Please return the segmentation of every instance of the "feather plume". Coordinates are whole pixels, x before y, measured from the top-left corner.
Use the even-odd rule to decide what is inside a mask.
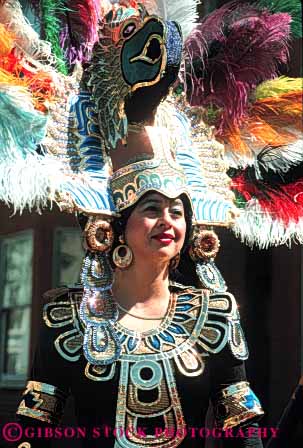
[[[7,29],[4,25],[0,23],[0,54],[1,58],[3,58],[7,56],[11,51],[14,44],[15,38],[14,34]],[[3,59],[1,59],[0,64],[2,60]]]
[[[182,30],[183,38],[186,39],[196,25],[198,18],[197,6],[201,3],[200,0],[185,0],[181,1],[171,0],[144,0],[140,2],[143,3],[149,13],[150,14],[154,14],[164,19],[178,22]]]
[[[44,35],[45,33],[45,38],[51,45],[53,53],[56,59],[56,66],[58,70],[65,75],[69,72],[64,59],[64,54],[62,49],[60,45],[60,32],[62,27],[60,17],[64,13],[65,9],[65,4],[64,0],[41,0],[41,13]]]
[[[280,89],[276,89],[276,95],[274,94],[268,98],[262,98],[250,106],[246,120],[239,126],[230,125],[223,130],[218,137],[221,141],[225,143],[227,156],[232,166],[241,166],[252,165],[256,162],[256,158],[266,147],[277,148],[283,159],[282,153],[285,154],[286,159],[289,159],[288,154],[292,153],[291,147],[295,144],[298,149],[302,141],[302,91],[297,91],[279,94]]]
[[[41,156],[33,153],[28,153],[25,158],[18,156],[12,160],[7,160],[0,163],[0,200],[4,201],[7,205],[13,205],[15,214],[18,211],[22,212],[27,206],[30,210],[35,209],[38,211],[47,206],[50,198],[55,196],[55,192],[60,191],[61,183],[62,179],[60,173],[61,166],[60,162],[53,157],[45,155]]]
[[[14,208],[22,211],[26,205],[31,208],[35,205],[39,208],[46,205],[50,191],[54,189],[56,171],[58,163],[36,153],[37,144],[42,141],[45,135],[47,116],[35,110],[30,92],[25,88],[18,86],[9,86],[1,84],[0,89],[0,199],[9,204],[13,204]]]
[[[285,76],[281,76],[271,80],[266,81],[262,83],[257,87],[253,93],[253,97],[257,100],[261,100],[266,98],[275,97],[292,92],[298,92],[303,91],[303,78],[292,78]]]
[[[98,39],[98,22],[100,18],[101,10],[101,0],[70,0],[65,2],[67,10],[65,16],[65,25],[60,34],[60,41],[61,45],[65,50],[65,54],[70,64],[72,64],[77,61],[84,62],[88,60],[94,44]]]
[[[7,86],[0,84],[0,162],[19,156],[25,156],[25,151],[35,151],[37,143],[41,141],[45,134],[46,120],[46,116],[35,110],[30,92],[21,87]]]
[[[274,218],[284,223],[285,227],[291,222],[298,222],[299,219],[303,218],[303,180],[301,179],[293,183],[285,184],[274,182],[270,182],[246,176],[244,172],[232,179],[231,187],[235,194],[243,198],[246,203],[253,199],[258,201],[261,209]]]
[[[303,162],[303,140],[301,139],[294,143],[287,146],[287,148],[283,147],[273,147],[265,148],[258,154],[257,159],[257,163],[255,163],[256,174],[257,178],[261,178],[261,168],[267,172],[270,170],[276,173],[285,173],[289,171],[292,167],[299,165]]]
[[[52,63],[51,48],[48,42],[41,40],[26,18],[23,14],[21,6],[18,0],[11,0],[0,3],[0,22],[6,26],[8,30],[16,36],[15,43],[16,48],[21,50],[26,53],[27,56],[31,56],[35,59],[43,59],[44,62],[48,60]]]
[[[260,83],[277,75],[279,64],[287,62],[288,54],[288,43],[291,17],[287,14],[271,14],[266,11],[260,11],[247,3],[231,2],[214,12],[199,24],[187,40],[185,44],[185,70],[184,79],[187,96],[192,106],[207,106],[211,105],[221,109],[219,128],[221,130],[230,123],[237,126],[246,116],[250,94]]]
[[[38,71],[37,74],[27,70],[19,64],[19,61],[11,54],[9,58],[8,56],[2,65],[0,62],[0,82],[5,85],[14,86],[19,86],[27,89],[31,94],[32,101],[36,109],[45,112],[48,108],[50,102],[55,101],[56,95],[56,90],[60,87],[59,79],[57,79],[57,84],[55,90],[54,79],[49,72]],[[1,67],[4,64],[4,68]]]
[[[241,242],[246,244],[253,248],[255,246],[261,249],[266,249],[272,246],[278,246],[284,244],[288,245],[290,247],[292,242],[303,244],[303,217],[295,221],[289,221],[286,227],[282,220],[277,219],[269,213],[262,209],[258,201],[254,199],[249,201],[236,219],[235,223],[232,229],[236,237],[240,238]]]
[[[270,0],[272,1],[264,0],[259,0],[256,5],[260,8],[265,8],[275,13],[278,12],[284,12],[290,14],[292,19],[291,24],[291,30],[294,38],[298,38],[302,37],[302,5],[301,0]]]

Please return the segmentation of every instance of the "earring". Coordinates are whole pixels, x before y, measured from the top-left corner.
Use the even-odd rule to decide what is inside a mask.
[[[189,252],[190,257],[195,263],[197,275],[201,283],[201,286],[208,289],[213,292],[225,292],[227,288],[224,280],[220,272],[214,263],[214,259],[219,251],[220,243],[218,237],[214,231],[204,229],[198,226],[195,230],[192,243]]]
[[[171,271],[175,271],[177,268],[179,264],[180,260],[180,253],[178,253],[175,257],[170,260],[170,262],[169,267]]]
[[[90,217],[85,227],[84,232],[84,236],[86,244],[87,249],[93,252],[108,252],[111,248],[114,239],[114,235],[113,230],[111,224],[107,221],[98,217]]]
[[[133,254],[130,248],[126,245],[124,240],[122,236],[121,237],[120,235],[119,240],[122,243],[114,249],[112,256],[113,262],[118,268],[122,269],[126,269],[131,265],[133,258]]]
[[[210,230],[197,229],[193,239],[192,244],[189,251],[190,256],[194,261],[201,260],[201,259],[206,261],[213,260],[216,256],[219,250],[220,244],[219,238],[214,231]]]

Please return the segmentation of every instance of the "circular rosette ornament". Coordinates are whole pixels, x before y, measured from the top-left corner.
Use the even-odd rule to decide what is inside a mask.
[[[190,248],[189,253],[193,261],[203,260],[207,261],[212,260],[216,257],[220,247],[220,242],[218,237],[214,231],[208,230],[198,229],[195,233],[193,239],[192,244]]]
[[[87,248],[89,250],[93,252],[100,252],[105,253],[109,252],[112,246],[114,239],[114,233],[112,228],[111,223],[99,217],[90,217],[85,227],[84,232],[84,236]]]

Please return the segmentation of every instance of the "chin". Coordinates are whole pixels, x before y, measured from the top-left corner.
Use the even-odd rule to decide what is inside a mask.
[[[170,248],[164,247],[161,248],[157,250],[159,251],[153,253],[156,258],[157,256],[159,260],[164,261],[170,262],[179,252],[174,250],[173,252]]]

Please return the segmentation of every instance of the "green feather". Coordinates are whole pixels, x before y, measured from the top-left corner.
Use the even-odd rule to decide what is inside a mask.
[[[59,16],[63,14],[66,10],[63,0],[41,0],[41,7],[42,23],[44,28],[45,40],[51,43],[53,53],[56,58],[56,62],[57,68],[60,72],[66,75],[68,74],[68,69],[64,57],[63,51],[60,45],[59,37],[61,29],[61,25]]]
[[[238,190],[233,189],[233,192],[235,196],[234,198],[234,202],[235,206],[239,209],[244,209],[247,203],[247,202],[242,194],[237,191]]]
[[[292,17],[291,28],[292,34],[294,38],[298,38],[302,37],[302,6],[300,0],[259,0],[256,7],[265,8],[269,10],[274,13],[278,13],[279,12],[284,13],[288,13]]]

